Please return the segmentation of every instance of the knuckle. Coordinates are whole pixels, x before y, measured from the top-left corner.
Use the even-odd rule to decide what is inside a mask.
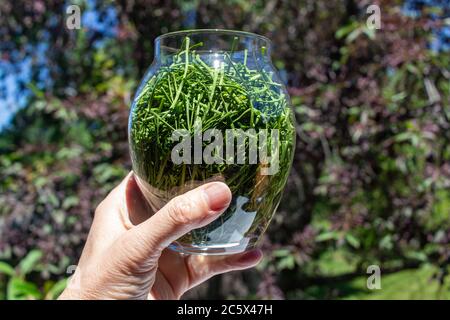
[[[156,250],[154,244],[149,240],[150,238],[144,234],[135,230],[132,235],[129,233],[122,237],[120,245],[113,247],[112,256],[114,257],[115,267],[110,270],[120,271],[119,274],[135,273],[143,273],[151,271],[152,267],[157,263],[161,251]],[[139,246],[135,243],[141,244]]]
[[[101,216],[103,212],[105,209],[105,200],[102,200],[98,205],[95,210],[94,214],[95,218],[97,216]]]
[[[187,199],[183,196],[178,196],[172,200],[172,202],[169,208],[169,215],[173,223],[180,225],[189,223],[192,221],[192,217],[193,207],[192,202]]]

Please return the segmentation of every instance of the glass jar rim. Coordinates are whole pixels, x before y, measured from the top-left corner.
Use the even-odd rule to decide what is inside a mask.
[[[182,35],[187,36],[191,34],[203,34],[201,33],[208,34],[206,33],[217,34],[232,35],[248,37],[257,38],[265,42],[270,46],[272,45],[272,41],[268,38],[262,35],[250,32],[238,30],[224,29],[219,29],[191,29],[175,31],[166,33],[159,36],[155,39],[155,42],[158,42],[163,39],[176,36],[180,36]]]

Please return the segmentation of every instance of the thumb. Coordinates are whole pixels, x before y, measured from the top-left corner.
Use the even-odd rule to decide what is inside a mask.
[[[126,232],[118,244],[130,249],[120,250],[134,256],[130,258],[134,261],[144,261],[157,253],[159,255],[163,249],[182,236],[192,230],[206,225],[217,218],[229,205],[232,197],[231,192],[227,185],[221,182],[211,182],[174,198],[150,218]]]

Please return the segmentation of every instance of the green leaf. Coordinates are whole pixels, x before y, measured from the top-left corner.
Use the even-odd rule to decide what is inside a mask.
[[[280,260],[277,264],[277,268],[280,270],[287,269],[292,270],[290,269],[294,269],[295,265],[295,258],[292,254],[281,259]]]
[[[349,233],[345,235],[345,239],[349,245],[357,249],[358,248],[360,247],[360,241],[354,236],[351,234]]]
[[[331,232],[326,232],[322,233],[316,237],[316,242],[322,242],[334,239],[338,239],[338,233],[334,231],[329,231]]]
[[[78,205],[79,201],[79,198],[76,196],[69,196],[65,198],[62,205],[62,208],[65,209],[65,210],[75,206]]]
[[[286,249],[280,249],[276,250],[271,254],[275,257],[284,257],[290,255],[290,250]]]
[[[19,264],[20,275],[24,276],[34,270],[34,269],[39,262],[42,257],[42,252],[39,250],[31,250],[27,255]]]
[[[100,183],[105,183],[116,178],[122,177],[124,174],[123,168],[119,167],[105,163],[97,165],[94,169],[94,174],[96,178],[96,180]]]
[[[336,31],[335,36],[337,39],[341,39],[350,33],[358,27],[358,23],[355,21],[353,21],[353,22],[347,25],[342,27]]]
[[[362,29],[359,28],[354,30],[347,36],[346,41],[348,43],[350,43],[357,39],[362,33],[363,32]]]
[[[392,237],[391,235],[387,235],[383,237],[379,243],[379,247],[383,249],[390,250],[392,250],[394,243],[393,245]]]
[[[405,256],[411,259],[416,260],[423,262],[426,262],[428,259],[427,255],[425,253],[418,251],[410,251],[405,254]]]
[[[41,299],[42,295],[39,290],[37,286],[34,284],[17,277],[12,277],[8,283],[7,290],[7,300],[12,300],[37,299]]]
[[[401,142],[408,141],[412,139],[413,133],[409,132],[403,132],[398,134],[394,137],[394,138],[396,142]]]
[[[9,276],[14,276],[15,274],[15,269],[10,265],[5,262],[0,261],[0,273],[5,274]]]
[[[30,89],[33,94],[34,94],[36,98],[40,99],[44,99],[45,98],[45,94],[44,91],[43,91],[36,86],[37,85],[33,83],[29,83],[28,85],[28,89]]]
[[[366,34],[367,35],[369,39],[374,40],[376,39],[375,29],[370,29],[366,27],[363,30],[364,34]]]
[[[68,279],[62,279],[60,280],[51,286],[51,287],[47,292],[45,298],[45,299],[49,300],[53,300],[57,298],[67,286]]]

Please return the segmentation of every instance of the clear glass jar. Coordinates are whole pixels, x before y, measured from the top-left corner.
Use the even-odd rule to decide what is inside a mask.
[[[223,181],[230,187],[233,197],[229,208],[216,220],[204,227],[192,231],[171,245],[172,249],[189,254],[225,254],[242,252],[255,246],[268,226],[279,203],[291,167],[295,144],[295,132],[294,119],[287,91],[271,62],[271,43],[266,37],[246,32],[213,29],[181,31],[165,34],[155,39],[155,59],[145,75],[132,103],[129,121],[129,140],[133,169],[140,187],[152,210],[156,212],[171,199],[206,182]]]

